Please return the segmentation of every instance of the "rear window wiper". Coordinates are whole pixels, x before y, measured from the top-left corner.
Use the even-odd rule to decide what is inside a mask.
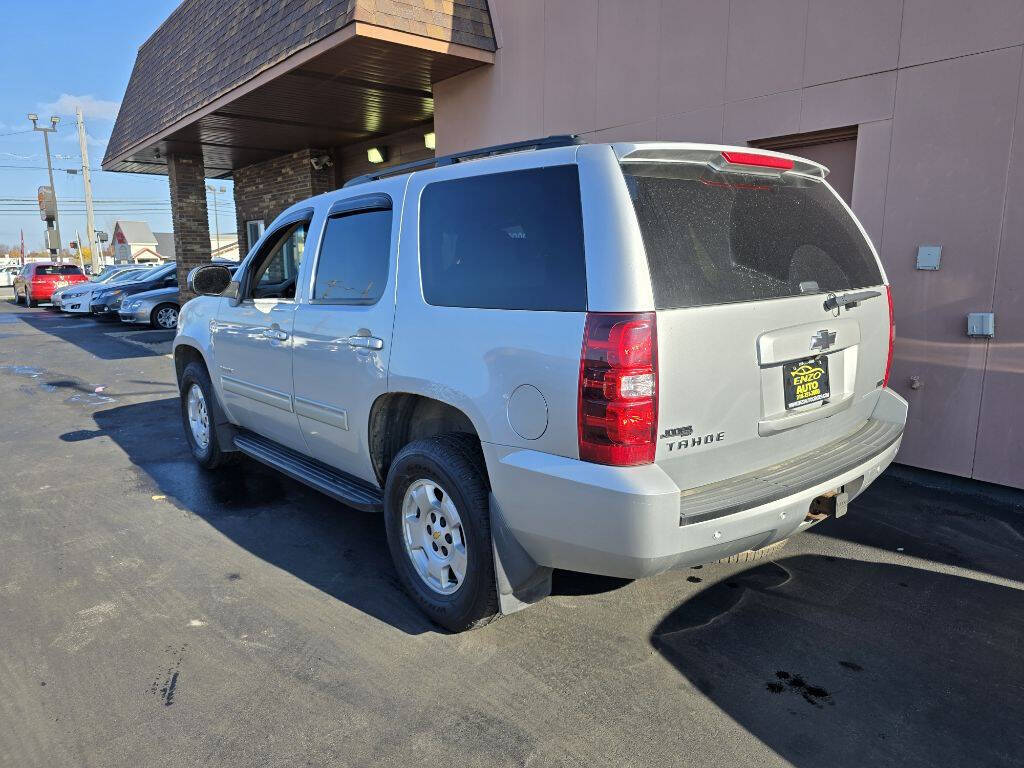
[[[848,309],[857,305],[861,302],[876,297],[881,296],[881,292],[872,290],[865,290],[856,292],[843,294],[839,296],[833,294],[828,297],[824,303],[823,306],[826,311],[832,311],[844,307]]]

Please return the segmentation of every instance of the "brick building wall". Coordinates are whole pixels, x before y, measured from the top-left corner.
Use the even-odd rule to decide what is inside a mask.
[[[316,171],[311,164],[311,159],[332,153],[321,149],[307,149],[235,170],[234,175],[234,194],[240,255],[244,258],[252,244],[248,242],[247,222],[261,219],[266,227],[284,210],[300,200],[335,189],[335,175],[333,166]]]
[[[434,151],[425,147],[423,135],[434,130],[430,124],[365,142],[331,150],[308,149],[242,168],[234,171],[234,198],[240,254],[244,259],[252,244],[248,242],[247,221],[262,220],[266,228],[286,208],[304,199],[341,187],[346,180],[384,167],[431,157]],[[372,165],[367,158],[367,149],[372,146],[386,147],[389,160],[383,165]],[[328,154],[333,166],[318,171],[313,168],[310,159]]]
[[[415,128],[356,144],[346,146],[335,151],[334,156],[336,181],[339,187],[349,179],[390,166],[433,157],[434,151],[425,147],[423,135],[434,130],[430,123]],[[367,158],[367,150],[371,147],[386,147],[388,159],[385,164],[371,164]]]
[[[205,168],[201,157],[186,155],[171,155],[167,157],[175,252],[180,290],[180,300],[183,302],[194,296],[186,288],[187,275],[193,267],[211,261],[211,245],[205,183]]]

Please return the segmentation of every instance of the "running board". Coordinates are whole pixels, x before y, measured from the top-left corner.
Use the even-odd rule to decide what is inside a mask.
[[[383,496],[378,488],[268,439],[250,432],[243,432],[235,435],[232,442],[240,452],[348,506],[365,511],[381,512],[383,508]]]

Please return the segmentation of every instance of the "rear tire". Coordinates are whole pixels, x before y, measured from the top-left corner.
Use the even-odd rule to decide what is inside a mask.
[[[413,442],[403,448],[391,464],[385,486],[384,511],[388,542],[394,564],[405,590],[422,611],[435,623],[453,632],[479,628],[490,622],[498,613],[489,512],[489,486],[479,443],[475,437],[464,433],[451,433]]]
[[[747,550],[715,562],[724,564],[741,563],[745,563],[774,558],[784,548],[789,539],[784,539],[755,550]]]
[[[25,300],[27,307],[32,308],[37,306],[37,302],[32,298],[29,289],[26,289]]]
[[[182,374],[179,385],[183,427],[192,455],[201,466],[211,470],[230,463],[236,459],[237,453],[223,450],[219,440],[217,426],[221,420],[216,398],[206,367],[197,362],[188,363]],[[205,425],[205,440],[203,435]]]

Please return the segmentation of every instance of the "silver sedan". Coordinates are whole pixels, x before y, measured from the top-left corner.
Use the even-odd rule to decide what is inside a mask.
[[[120,321],[131,324],[144,324],[160,329],[172,330],[176,328],[180,305],[177,286],[152,290],[127,296],[123,301],[119,310]]]

